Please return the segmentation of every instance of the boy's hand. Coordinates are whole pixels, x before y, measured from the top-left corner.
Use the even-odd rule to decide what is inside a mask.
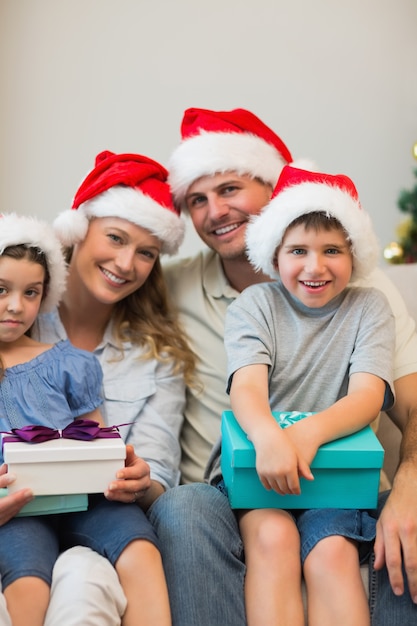
[[[303,477],[310,481],[314,479],[308,464],[297,448],[284,430],[277,428],[269,430],[267,434],[257,441],[255,446],[256,450],[256,469],[262,484],[268,490],[272,489],[282,495],[288,494],[299,495],[301,491],[299,478]]]

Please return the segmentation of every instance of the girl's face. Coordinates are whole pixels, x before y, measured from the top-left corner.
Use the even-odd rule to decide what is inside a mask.
[[[95,218],[90,221],[88,231],[84,241],[75,246],[70,264],[70,281],[73,271],[92,297],[103,304],[112,305],[122,300],[142,286],[147,279],[160,253],[161,243],[158,238],[145,229],[134,224],[127,220],[114,217]]]
[[[322,307],[343,291],[348,284],[351,277],[353,266],[353,258],[344,232],[340,229],[334,229],[328,230],[311,228],[307,230],[303,224],[288,228],[281,245],[276,254],[276,264],[282,282],[288,291],[305,305],[312,308]]]
[[[45,270],[40,264],[24,259],[16,259],[6,256],[0,256],[0,342],[14,342],[24,335],[34,322],[39,312],[44,290]]]

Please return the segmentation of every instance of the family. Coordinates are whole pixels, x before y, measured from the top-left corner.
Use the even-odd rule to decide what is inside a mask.
[[[371,223],[348,176],[320,172],[309,162],[295,160],[279,136],[248,110],[214,111],[194,108],[184,111],[180,141],[166,167],[140,154],[101,153],[75,195],[72,207],[57,216],[52,228],[35,219],[5,213],[0,219],[0,378],[1,431],[40,423],[57,428],[81,416],[108,425],[118,424],[127,448],[126,462],[104,494],[90,496],[88,511],[51,516],[21,517],[16,515],[34,496],[26,489],[0,499],[0,626],[39,625],[129,626],[134,625],[217,626],[305,624],[301,580],[306,581],[308,626],[329,624],[391,626],[415,623],[417,616],[417,341],[416,329],[395,287],[377,266],[378,248]],[[330,510],[299,511],[275,510],[232,511],[219,468],[221,414],[230,407],[255,445],[258,475],[266,488],[282,493],[299,493],[299,478],[312,479],[310,465],[319,445],[372,423],[383,409],[402,431],[401,457],[391,490],[380,494],[378,511]],[[191,258],[163,259],[176,254],[185,234],[181,213],[188,215],[205,248]],[[315,415],[284,431],[271,418],[272,410],[313,410]],[[369,560],[369,589],[366,595],[358,564]],[[0,489],[15,479],[1,466]],[[33,404],[25,402],[33,386]]]

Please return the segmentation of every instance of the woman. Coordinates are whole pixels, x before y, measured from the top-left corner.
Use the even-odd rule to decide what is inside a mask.
[[[120,433],[129,446],[126,464],[104,494],[108,499],[129,503],[135,501],[143,511],[166,489],[178,484],[180,451],[178,439],[182,421],[186,384],[193,384],[194,358],[169,303],[158,255],[175,253],[183,238],[183,223],[172,205],[166,170],[156,162],[140,155],[103,152],[97,156],[95,166],[76,192],[72,209],[61,214],[55,222],[56,232],[67,249],[69,266],[67,288],[59,308],[40,317],[32,330],[33,339],[51,343],[67,338],[77,347],[94,352],[103,369],[104,419],[109,426],[121,424]],[[82,572],[77,573],[79,587],[72,582],[65,596],[59,593],[61,574],[65,580],[65,571],[59,570],[52,587],[50,605],[45,623],[78,623],[84,618],[73,609],[79,594],[92,592],[83,588]],[[22,493],[6,497],[1,504],[0,521],[4,524],[31,495]],[[160,623],[160,615],[168,609],[168,595],[155,599],[154,614],[138,616],[138,623]],[[144,574],[142,587],[144,598],[150,598],[152,581]],[[154,552],[139,563],[126,563],[126,568],[135,567],[146,572],[146,558],[156,559]],[[98,624],[112,623],[107,616],[100,616]],[[0,475],[0,486],[5,486],[10,477]],[[74,561],[64,559],[62,566],[68,565],[74,568]]]

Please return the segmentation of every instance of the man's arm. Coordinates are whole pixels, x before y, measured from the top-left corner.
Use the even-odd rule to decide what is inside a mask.
[[[409,589],[414,602],[417,603],[417,451],[417,373],[413,373],[395,380],[396,404],[389,412],[389,416],[402,432],[402,440],[400,452],[400,463],[394,479],[392,490],[382,511],[377,524],[377,535],[375,543],[375,568],[380,569],[386,564],[392,589],[396,595],[401,595],[404,591],[404,582],[402,572],[402,561],[404,563]]]

